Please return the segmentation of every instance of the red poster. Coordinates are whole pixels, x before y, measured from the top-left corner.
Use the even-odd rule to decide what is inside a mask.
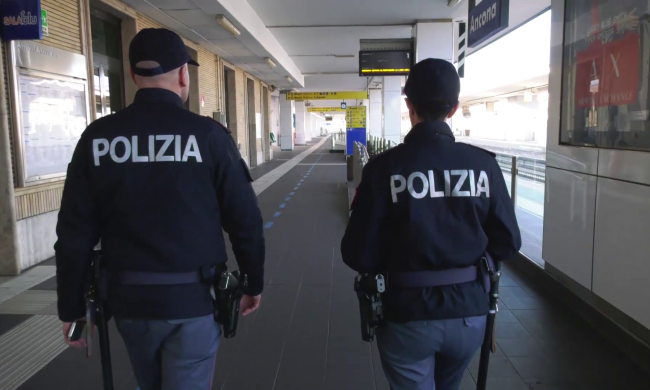
[[[587,41],[592,41],[587,48],[578,52],[576,56],[576,83],[575,88],[576,106],[580,109],[624,105],[636,102],[639,88],[639,55],[640,50],[638,29],[626,30],[616,21],[612,22],[612,18],[605,21],[599,22],[596,10],[598,5],[594,2],[592,10],[592,17],[590,31]],[[618,20],[622,22],[627,21],[624,17]]]
[[[579,108],[589,108],[593,106],[598,107],[631,104],[637,100],[639,72],[639,34],[628,33],[622,40],[614,41],[603,45],[599,42],[588,49],[577,54],[576,75],[576,103]]]

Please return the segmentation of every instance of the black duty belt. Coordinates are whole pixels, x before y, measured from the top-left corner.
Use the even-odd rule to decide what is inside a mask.
[[[486,254],[477,265],[463,268],[457,268],[444,270],[430,271],[399,272],[389,273],[386,282],[390,287],[419,288],[434,287],[458,284],[471,282],[477,280],[481,280],[484,286],[486,291],[490,291],[490,271],[494,269],[495,265],[491,257]]]
[[[202,283],[212,283],[217,271],[215,267],[205,268],[199,271],[166,273],[156,272],[134,271],[128,270],[111,273],[110,278],[111,282],[121,285],[176,285]]]

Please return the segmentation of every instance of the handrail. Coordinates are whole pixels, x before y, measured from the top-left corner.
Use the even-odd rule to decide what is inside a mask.
[[[381,137],[370,136],[368,142],[368,151],[369,155],[374,156],[394,147],[398,145],[394,142]]]

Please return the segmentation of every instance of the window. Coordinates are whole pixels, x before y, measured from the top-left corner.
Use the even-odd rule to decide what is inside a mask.
[[[565,12],[565,27],[564,36],[561,132],[560,144],[622,149],[650,150],[649,86],[650,64],[647,58],[650,54],[650,22],[643,13],[647,8],[647,1],[635,0],[567,0]]]

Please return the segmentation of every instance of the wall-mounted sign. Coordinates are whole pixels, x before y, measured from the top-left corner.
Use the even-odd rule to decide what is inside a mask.
[[[342,102],[340,106],[341,109],[345,110],[347,108],[347,104],[344,102]]]
[[[41,9],[41,16],[42,32],[43,36],[49,36],[48,14],[47,10],[43,9]]]
[[[366,133],[366,117],[367,111],[365,106],[348,106],[346,112],[346,125],[347,131],[346,144],[346,152],[348,155],[352,155],[354,150],[354,142],[356,141],[366,145],[367,134]]]
[[[42,39],[43,35],[41,5],[40,0],[3,0],[0,4],[0,13],[2,16],[2,38],[5,41],[20,40],[29,40]]]
[[[352,91],[350,92],[293,92],[287,93],[287,100],[301,101],[308,100],[342,100],[351,99],[349,100],[358,99],[368,99],[368,95],[367,91]]]
[[[469,23],[468,42],[468,47],[473,48],[477,46],[508,27],[509,17],[509,0],[482,0],[475,8],[469,12],[468,19]]]

